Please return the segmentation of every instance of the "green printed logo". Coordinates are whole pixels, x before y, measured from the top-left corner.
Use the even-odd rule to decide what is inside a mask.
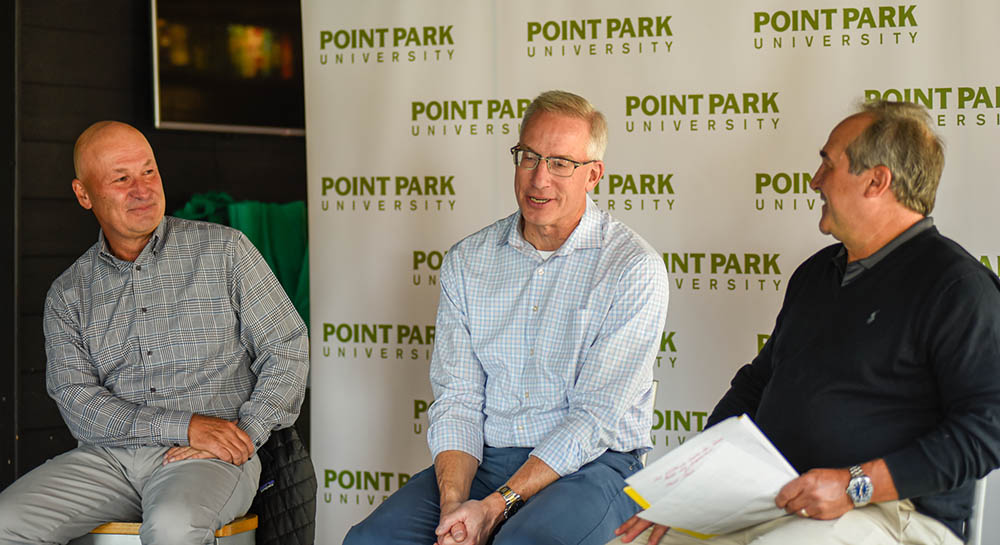
[[[526,54],[530,58],[615,56],[665,54],[671,52],[674,44],[671,23],[672,16],[650,16],[598,19],[600,18],[533,21],[526,22],[527,34]]]
[[[910,88],[868,89],[864,91],[865,101],[883,100],[911,102],[922,105],[933,112],[933,122],[940,127],[950,126],[961,127],[1000,127],[1000,86],[974,86]]]
[[[668,363],[672,369],[676,366],[678,358],[677,353],[677,348],[675,342],[676,331],[665,332],[661,333],[661,339],[659,353],[656,358],[656,366],[660,368],[663,363]]]
[[[773,278],[782,274],[779,262],[780,253],[726,253],[692,252],[690,253],[663,253],[663,259],[672,280],[673,287],[679,290],[736,292],[741,291],[779,291],[782,278]]]
[[[475,99],[451,100],[412,101],[410,110],[411,136],[456,136],[507,135],[519,130],[519,122],[532,99],[518,98],[516,99]]]
[[[449,198],[456,195],[454,175],[408,175],[334,176],[321,176],[320,193],[320,209],[325,213],[351,212],[360,213],[404,213],[454,211],[457,200]]]
[[[322,327],[322,354],[324,358],[334,357],[347,359],[416,360],[430,361],[435,333],[435,325],[419,325],[376,323],[335,323],[323,322]]]
[[[918,35],[916,13],[916,5],[882,5],[883,6],[802,9],[767,11],[757,11],[753,13],[753,26],[754,30],[753,45],[756,50],[771,49],[775,50],[796,48],[863,47],[916,44]]]
[[[660,445],[668,448],[677,446],[684,443],[690,437],[704,430],[708,415],[708,411],[653,409],[653,422],[651,430],[651,439],[654,446]],[[673,438],[673,444],[670,443]]]
[[[980,262],[993,272],[996,274],[1000,274],[1000,256],[993,257],[984,255],[980,257]],[[991,259],[995,259],[996,260],[991,262]]]
[[[812,176],[807,172],[788,172],[766,173],[759,172],[754,174],[755,194],[755,210],[780,212],[787,211],[816,211],[822,204],[816,196],[819,192],[810,187]]]
[[[433,401],[429,402],[421,399],[415,399],[414,402],[412,415],[414,421],[413,426],[413,433],[419,436],[425,430],[424,422],[426,418],[426,413]]]
[[[767,342],[770,337],[770,334],[757,334],[757,354],[761,351]]]
[[[372,505],[385,501],[391,493],[400,488],[410,479],[411,475],[403,472],[355,469],[351,470],[323,469],[323,501],[329,504],[335,501],[339,504]]]
[[[448,61],[453,60],[455,52],[453,34],[453,25],[364,28],[325,30],[319,31],[319,61],[321,65],[326,65],[332,61],[333,65],[375,64],[390,64]]]
[[[754,131],[777,130],[780,122],[778,99],[779,91],[766,92],[718,92],[650,95],[625,95],[625,129],[627,133],[681,132]]]
[[[604,207],[608,210],[666,212],[673,210],[675,202],[672,182],[674,174],[669,173],[663,174],[608,174],[600,180],[591,193],[591,198],[599,205]]]
[[[432,250],[433,251],[414,250],[412,264],[412,284],[417,287],[422,285],[436,287],[438,283],[438,272],[443,261],[444,256],[447,252]]]

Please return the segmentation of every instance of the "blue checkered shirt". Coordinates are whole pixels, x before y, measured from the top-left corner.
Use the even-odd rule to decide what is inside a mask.
[[[446,254],[439,280],[441,290],[430,374],[435,401],[429,411],[428,441],[433,457],[446,450],[461,450],[481,460],[483,447],[532,447],[532,453],[560,475],[570,474],[608,450],[625,452],[649,447],[652,418],[652,371],[667,313],[668,283],[663,259],[640,236],[589,201],[577,229],[546,261],[522,236],[518,212],[460,241]]]
[[[165,217],[135,262],[120,260],[109,251],[103,236],[50,286],[44,309],[48,390],[73,434],[82,443],[112,447],[188,445],[187,427],[193,413],[236,421],[259,447],[275,428],[293,424],[302,403],[308,370],[308,344],[306,328],[263,258],[241,232],[219,225]]]

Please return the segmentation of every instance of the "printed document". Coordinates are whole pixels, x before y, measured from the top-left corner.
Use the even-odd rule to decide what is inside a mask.
[[[645,509],[638,516],[652,522],[670,526],[701,538],[731,532],[786,515],[774,502],[780,489],[799,475],[746,414],[727,419],[689,439],[627,480],[626,492]]]

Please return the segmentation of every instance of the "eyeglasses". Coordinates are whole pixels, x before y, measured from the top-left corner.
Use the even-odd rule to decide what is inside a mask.
[[[544,159],[548,170],[552,175],[560,177],[568,177],[572,176],[577,168],[584,165],[596,162],[598,160],[592,160],[584,162],[578,162],[570,159],[559,157],[543,157],[538,154],[531,151],[520,148],[518,144],[510,149],[515,165],[526,170],[533,170],[538,167],[540,161]]]

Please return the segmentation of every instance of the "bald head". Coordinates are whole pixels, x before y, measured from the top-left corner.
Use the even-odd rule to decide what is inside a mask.
[[[116,121],[107,120],[97,122],[91,125],[80,134],[74,146],[73,159],[76,178],[85,181],[88,176],[87,171],[90,162],[95,154],[99,154],[103,144],[107,144],[117,138],[124,136],[139,137],[148,147],[148,143],[142,133],[128,124]]]
[[[151,146],[141,132],[128,124],[112,121],[102,121],[89,126],[78,138],[74,150],[74,165],[76,176],[71,185],[81,207],[93,211],[111,251],[121,259],[134,260],[141,251],[162,219],[165,211],[165,202],[162,184]]]

